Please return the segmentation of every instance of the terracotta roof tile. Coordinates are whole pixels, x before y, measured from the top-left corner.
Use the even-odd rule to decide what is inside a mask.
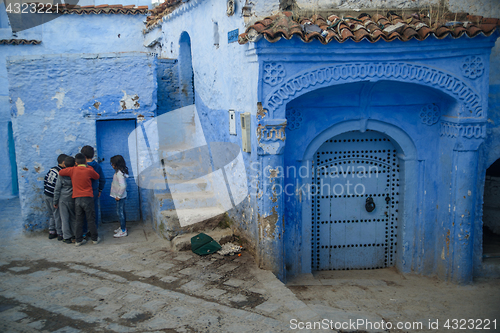
[[[148,6],[140,6],[130,5],[126,6],[120,5],[109,5],[105,4],[96,6],[91,5],[89,6],[81,6],[70,4],[61,3],[63,4],[58,4],[58,10],[59,14],[75,14],[79,15],[90,14],[127,14],[129,15],[144,14],[148,13]],[[43,3],[34,2],[30,2],[34,4],[40,5]]]
[[[244,33],[239,35],[239,43],[243,44],[255,40],[260,36],[271,42],[275,42],[282,38],[289,39],[296,35],[306,43],[316,39],[325,44],[334,41],[342,43],[347,40],[353,40],[357,42],[365,39],[374,42],[381,40],[390,41],[398,39],[402,41],[408,41],[412,39],[423,40],[432,35],[441,40],[450,35],[454,38],[458,38],[466,34],[470,37],[474,37],[481,33],[488,36],[495,31],[500,24],[500,20],[495,18],[484,18],[480,16],[474,16],[463,13],[448,13],[444,15],[442,21],[433,21],[424,14],[416,13],[402,16],[390,11],[386,16],[379,14],[371,15],[364,13],[356,17],[342,17],[332,14],[326,19],[318,15],[314,15],[310,17],[295,17],[288,11],[264,18],[248,27]]]
[[[146,30],[151,29],[155,26],[161,22],[163,17],[168,15],[180,6],[184,2],[181,0],[165,0],[164,2],[152,10],[151,11],[151,16],[149,16],[146,25]]]
[[[29,44],[33,45],[37,45],[41,43],[41,41],[39,40],[35,40],[17,39],[0,39],[0,45],[4,44],[11,45]]]

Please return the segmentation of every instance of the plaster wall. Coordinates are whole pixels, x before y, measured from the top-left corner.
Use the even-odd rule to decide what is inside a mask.
[[[179,71],[178,61],[175,59],[158,59],[158,68],[157,72],[158,88],[158,116],[165,113],[179,108],[183,105],[179,96],[180,92]]]
[[[305,0],[297,0],[296,2],[299,7],[303,9],[308,9],[312,10],[317,9],[330,9],[333,7],[337,7],[340,9],[391,9],[419,8],[426,7],[430,5],[436,5],[442,2],[439,0],[421,0],[409,1],[387,0],[336,0],[332,1],[324,0],[315,1]]]
[[[184,30],[190,35],[197,109],[208,141],[230,141],[240,143],[240,133],[235,137],[227,135],[227,109],[252,112],[252,128],[256,130],[257,120],[265,119],[262,126],[277,129],[286,118],[287,104],[294,99],[289,99],[276,107],[270,107],[269,99],[274,88],[267,85],[273,78],[266,78],[266,66],[279,61],[286,68],[282,78],[288,78],[308,68],[314,68],[324,63],[334,64],[368,62],[401,61],[418,64],[425,62],[429,68],[438,68],[445,73],[452,73],[467,82],[480,96],[481,114],[463,109],[452,100],[461,98],[456,96],[450,98],[448,93],[432,95],[443,104],[443,111],[452,120],[478,116],[485,117],[488,107],[488,74],[490,67],[488,60],[492,43],[481,38],[439,41],[431,38],[423,42],[412,41],[371,44],[367,42],[322,45],[315,41],[305,44],[295,39],[271,44],[264,40],[234,48],[232,44],[226,44],[225,37],[228,31],[237,26],[242,27],[244,18],[238,18],[239,10],[231,17],[224,16],[225,6],[195,0],[196,5],[178,15],[174,13],[165,19],[162,25],[161,56],[167,58],[179,58],[179,36]],[[284,252],[293,253],[301,243],[299,235],[296,243],[283,244],[283,228],[294,229],[284,216],[285,198],[274,193],[271,186],[263,186],[264,182],[283,185],[284,179],[274,167],[284,165],[284,156],[263,151],[257,136],[252,134],[252,154],[245,157],[250,188],[249,201],[229,213],[237,219],[236,227],[248,236],[258,248],[260,265],[271,269],[284,279],[287,263],[283,262]],[[442,259],[438,250],[446,246],[446,231],[457,217],[442,208],[437,211],[436,196],[429,194],[419,198],[420,206],[407,207],[406,218],[419,214],[418,226],[413,225],[411,230],[403,231],[410,241],[401,244],[400,268],[404,271],[413,270],[424,274],[437,273],[436,266],[442,267],[439,275],[447,279],[458,262],[468,256],[467,244],[461,243],[456,237],[456,251]],[[464,78],[459,65],[469,54],[480,55],[486,72],[479,80]],[[380,116],[386,107],[393,117],[390,122],[409,122],[397,105],[407,103],[408,96],[395,95],[382,98],[383,102],[398,102],[389,106],[382,104],[373,107]],[[449,172],[453,165],[448,153],[446,160],[437,162],[436,156],[426,156],[431,152],[423,152],[425,168],[431,171],[439,164],[444,172]],[[434,191],[445,191],[445,183],[453,184],[451,176],[440,182],[433,176],[419,182]],[[457,150],[456,155],[462,158],[465,169],[483,170],[486,164],[480,159],[476,166],[468,158],[475,155]],[[453,193],[443,193],[443,201],[459,202],[455,194],[472,185],[468,183],[456,185]],[[252,10],[255,15],[270,15],[272,10],[257,11],[265,5],[276,6],[276,2],[259,2],[254,3]],[[285,145],[293,157],[285,157],[290,161],[294,160],[294,154],[306,146],[306,142],[297,142],[288,147],[288,137]],[[474,182],[472,196],[467,203],[473,202],[478,206],[482,201],[481,189]],[[333,123],[354,118],[346,109],[341,108]],[[405,130],[413,140],[419,140],[418,126],[412,123]],[[302,134],[309,140],[322,130],[305,126]],[[433,135],[414,143],[421,151],[437,134],[435,130]],[[406,177],[416,176],[415,168],[422,168],[422,164],[412,160],[413,171],[406,170]],[[422,105],[416,102],[405,108],[414,116]],[[445,140],[440,149],[454,151],[453,143]],[[480,223],[480,215],[476,212],[470,216],[475,227]],[[306,85],[298,95],[314,90],[313,86]],[[417,180],[413,180],[405,185],[415,191]],[[419,96],[411,95],[417,100],[425,100],[419,97],[428,91],[423,87]],[[480,252],[475,244],[474,254],[476,263]],[[418,255],[414,247],[422,251],[428,251],[425,256]],[[467,280],[470,276],[455,277],[456,281]],[[376,2],[383,7],[389,6],[392,2]],[[312,126],[327,126],[319,121]],[[296,263],[297,258],[289,257],[291,262]],[[355,2],[341,2],[347,6]],[[255,105],[262,101],[262,108]],[[236,7],[241,6],[242,2],[237,2]],[[425,223],[429,217],[435,219]],[[194,26],[190,22],[201,23]],[[257,97],[253,94],[257,87]],[[468,220],[463,225],[471,225]],[[465,260],[469,266],[472,261]],[[221,37],[215,42],[216,35]]]
[[[183,57],[180,45],[181,33],[187,33],[190,38],[192,66],[194,77],[195,103],[207,143],[214,142],[232,142],[241,146],[241,132],[239,120],[239,114],[243,112],[249,112],[254,116],[257,109],[257,95],[258,65],[254,56],[247,56],[248,46],[242,46],[235,42],[228,43],[228,32],[238,29],[239,33],[243,33],[245,26],[241,11],[245,1],[236,1],[236,12],[231,16],[226,15],[226,2],[204,1],[191,1],[185,5],[187,9],[178,16],[176,12],[165,18],[161,28],[161,58],[175,59],[181,61]],[[253,243],[249,247],[255,247],[258,240],[256,221],[257,212],[254,194],[250,192],[249,197],[228,213],[234,219],[236,228],[245,235]],[[250,156],[254,154],[256,148],[252,147],[252,153],[243,153],[243,158],[247,172],[248,184],[257,176],[250,166]],[[237,135],[229,135],[229,109],[235,110]],[[155,34],[158,30],[153,30],[148,34]],[[175,71],[172,77],[174,81]]]
[[[486,135],[485,123],[488,104],[489,70],[489,53],[497,36],[485,39],[435,40],[368,44],[368,42],[320,45],[314,42],[307,45],[295,40],[278,42],[273,44],[261,41],[256,44],[256,51],[262,63],[260,93],[264,111],[260,123],[267,128],[279,128],[278,122],[287,121],[284,161],[275,155],[262,156],[263,165],[270,165],[274,172],[262,174],[260,180],[269,183],[258,206],[261,216],[274,216],[274,243],[269,243],[270,252],[287,258],[285,263],[276,262],[278,268],[287,271],[280,278],[296,274],[302,258],[295,257],[298,248],[304,249],[309,237],[307,233],[301,234],[297,223],[307,223],[307,212],[304,216],[299,208],[305,203],[296,195],[277,195],[270,190],[273,184],[283,185],[288,179],[280,175],[283,166],[300,167],[304,161],[301,155],[315,137],[323,133],[332,125],[342,129],[342,123],[355,119],[367,118],[368,123],[377,120],[389,125],[381,125],[388,135],[392,128],[398,128],[412,141],[417,153],[414,157],[403,157],[405,166],[401,171],[405,180],[400,202],[407,202],[399,221],[407,221],[399,231],[402,238],[398,240],[398,268],[403,272],[415,271],[424,274],[437,274],[442,278],[457,281],[469,281],[472,277],[472,262],[481,264],[481,249],[476,247],[472,251],[472,242],[463,242],[463,233],[480,235],[475,228],[481,225],[481,215],[476,206],[482,204],[482,183],[475,177],[464,177],[460,171],[474,176],[484,172],[486,166],[478,151],[481,141]],[[427,83],[414,75],[376,77],[361,69],[364,62],[372,64],[396,63],[421,66],[457,78],[477,93],[481,111],[460,105],[463,98],[436,83]],[[470,142],[460,135],[455,137],[446,133],[447,122],[466,123],[471,121],[481,124],[481,132],[471,138]],[[468,77],[461,69],[470,51],[482,59],[484,70],[479,77]],[[439,120],[427,121],[419,116],[425,105],[439,104],[441,125],[437,126]],[[378,82],[370,88],[342,87],[355,81]],[[286,113],[290,110],[301,110],[301,126],[296,130],[297,123]],[[320,70],[332,67],[332,76]],[[481,236],[474,237],[474,246],[481,240]],[[400,83],[383,83],[383,79]],[[280,54],[287,54],[280,62]],[[279,75],[273,74],[272,67]],[[333,68],[338,68],[337,76]],[[284,245],[279,242],[284,237]]]
[[[25,230],[38,230],[46,228],[48,221],[43,203],[43,179],[49,169],[57,164],[57,156],[62,153],[74,155],[85,145],[96,146],[96,120],[137,118],[139,122],[154,116],[156,109],[156,59],[143,53],[105,53],[101,54],[75,54],[8,57],[7,68],[9,79],[9,97],[13,101],[11,109],[15,139],[19,180],[19,193]],[[133,104],[129,102],[134,95],[138,97]]]
[[[17,33],[17,37],[13,36],[10,28],[0,29],[0,39],[31,39],[43,41],[38,45],[0,45],[0,131],[2,139],[0,143],[0,152],[8,151],[8,145],[5,139],[7,135],[11,103],[8,96],[8,87],[9,83],[7,75],[6,59],[10,56],[53,54],[100,53],[113,52],[127,52],[146,51],[142,43],[142,34],[144,15],[95,15],[63,15],[56,19],[39,26]],[[0,197],[9,197],[13,193],[11,172],[5,172],[0,179]],[[8,157],[0,160],[0,169],[9,170],[12,162]]]

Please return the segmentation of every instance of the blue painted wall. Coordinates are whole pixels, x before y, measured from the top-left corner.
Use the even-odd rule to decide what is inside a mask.
[[[8,124],[11,120],[10,115],[11,101],[9,100],[6,58],[10,56],[27,55],[87,53],[124,52],[144,51],[142,32],[145,15],[90,15],[64,15],[43,25],[17,33],[17,36],[13,36],[10,27],[0,27],[0,39],[18,39],[41,40],[41,45],[0,45],[0,153],[4,156],[9,157],[7,137]],[[9,167],[16,162],[4,157],[0,162],[0,168],[7,171],[0,176],[0,197],[7,197],[17,194],[12,186],[12,174]],[[4,7],[3,2],[0,6],[0,13]]]
[[[158,85],[158,115],[177,109],[183,106],[181,102],[180,95],[179,70],[178,61],[175,59],[160,59],[158,61],[157,77]]]
[[[43,180],[47,171],[56,164],[57,156],[62,153],[74,155],[85,145],[96,146],[96,133],[95,120],[100,119],[126,119],[137,118],[139,122],[156,116],[156,59],[143,53],[107,53],[103,54],[84,54],[10,57],[7,62],[7,69],[9,77],[9,95],[13,103],[11,108],[19,177],[19,193],[25,230],[37,230],[47,228],[47,221],[42,199],[43,191]]]
[[[454,39],[382,43],[365,42],[322,45],[316,41],[306,44],[294,38],[271,43],[263,40],[236,48],[225,40],[228,31],[241,27],[245,19],[237,16],[225,17],[223,6],[206,1],[191,1],[162,22],[161,55],[178,60],[181,54],[180,36],[184,31],[190,35],[197,109],[208,140],[232,141],[241,144],[241,131],[235,136],[227,135],[227,110],[234,109],[237,113],[247,111],[252,113],[252,153],[244,153],[250,194],[248,200],[229,213],[235,220],[235,228],[245,236],[255,248],[259,265],[272,270],[282,279],[311,270],[304,255],[307,245],[307,214],[303,214],[306,203],[294,196],[282,196],[271,190],[292,182],[279,173],[282,167],[307,165],[307,155],[320,138],[350,130],[371,129],[381,131],[398,141],[404,180],[402,185],[400,227],[399,231],[397,267],[403,272],[411,271],[428,275],[436,274],[443,278],[464,283],[472,279],[472,266],[480,266],[482,174],[488,165],[489,146],[496,140],[491,126],[498,117],[493,110],[499,107],[496,95],[498,53],[496,47],[490,55],[497,36]],[[459,69],[469,61],[468,56],[479,57],[485,69],[475,77],[468,77]],[[430,121],[419,117],[422,110],[433,103],[439,106],[440,116],[437,121]],[[367,70],[364,66],[375,63],[382,64],[381,73],[359,74],[355,70]],[[395,74],[387,63],[401,63],[411,74]],[[302,116],[301,125],[295,129],[291,116],[293,110],[299,110]],[[257,2],[252,10],[258,15],[266,15],[260,11],[264,3],[277,7],[277,2]],[[325,72],[314,72],[323,66],[336,67],[325,80]],[[455,93],[442,82],[457,85]],[[495,17],[491,13],[470,13]],[[466,177],[461,172],[479,176]],[[486,136],[486,123],[490,126]]]
[[[367,128],[384,132],[401,145],[398,151],[402,171],[397,266],[400,271],[437,275],[445,279],[461,282],[471,281],[473,274],[472,266],[481,264],[481,222],[482,189],[486,164],[481,156],[486,136],[489,79],[488,75],[490,50],[496,39],[496,35],[489,38],[412,42],[330,44],[326,46],[313,42],[307,45],[295,40],[270,44],[264,41],[258,42],[255,53],[260,54],[262,83],[259,88],[264,110],[260,124],[268,130],[280,128],[277,123],[287,120],[286,141],[283,160],[277,155],[263,155],[260,160],[278,172],[278,176],[262,174],[260,178],[267,186],[259,205],[259,211],[276,221],[275,241],[268,244],[269,251],[285,258],[284,263],[276,262],[282,278],[310,271],[310,202],[297,195],[276,195],[272,190],[272,184],[294,184],[296,179],[283,177],[283,168],[305,166],[321,142],[345,131],[362,131]],[[473,56],[484,64],[484,71],[471,76],[461,70]],[[440,115],[435,119],[422,118],[421,111],[431,104],[439,106]],[[261,145],[266,148],[280,140],[262,140]],[[293,120],[299,111],[301,121]],[[286,53],[287,57],[279,61],[281,53]],[[306,184],[311,180],[301,179]]]

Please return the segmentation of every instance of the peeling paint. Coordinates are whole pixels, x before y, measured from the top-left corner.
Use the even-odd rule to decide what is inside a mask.
[[[268,170],[270,171],[270,178],[274,178],[278,177],[279,171],[279,170],[277,167],[276,169],[272,169]]]
[[[31,146],[36,149],[37,154],[40,156],[40,149],[39,145],[35,145],[37,144]]]
[[[266,116],[268,111],[262,107],[262,103],[260,102],[258,102],[257,105],[257,116],[261,118],[261,119],[265,117]]]
[[[20,116],[24,115],[25,109],[24,104],[20,98],[18,97],[17,101],[16,102],[17,113],[19,117]]]
[[[101,103],[97,101],[92,105],[98,110],[99,110],[99,105],[100,107]]]
[[[35,172],[40,173],[44,171],[45,170],[41,164],[37,162],[35,162],[34,165],[35,165],[34,168]]]
[[[274,237],[274,234],[276,229],[276,225],[278,221],[278,214],[276,210],[277,206],[273,207],[272,208],[272,214],[268,216],[264,217],[259,217],[259,223],[261,231],[261,237],[272,238]]]
[[[65,92],[62,88],[61,91],[55,93],[55,95],[51,98],[52,100],[54,99],[58,100],[56,102],[56,106],[59,110],[63,105],[63,100],[65,96]]]
[[[128,95],[123,89],[122,91],[124,95],[122,99],[121,98],[120,103],[122,110],[139,109],[140,105],[138,101],[140,97],[136,94],[132,95]]]
[[[74,142],[76,140],[76,136],[72,135],[68,135],[66,136],[65,136],[64,140],[65,142],[72,141]]]
[[[45,122],[50,122],[55,119],[56,110],[55,112],[55,110],[51,110],[50,115],[48,117],[44,117]]]
[[[450,238],[450,230],[448,230],[446,236],[446,249],[447,249],[446,253],[449,258],[449,254]]]

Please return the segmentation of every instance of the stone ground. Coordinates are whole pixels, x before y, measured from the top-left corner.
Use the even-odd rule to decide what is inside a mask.
[[[112,231],[117,224],[100,226],[103,243],[96,245],[89,244],[79,247],[48,239],[45,233],[24,234],[21,229],[19,200],[1,200],[0,235],[0,332],[272,332],[286,332],[321,321],[324,326],[344,325],[337,332],[365,332],[366,326],[352,326],[358,320],[370,321],[374,326],[368,332],[476,332],[481,327],[485,328],[485,322],[474,321],[475,329],[465,330],[444,327],[445,319],[496,319],[496,330],[490,322],[490,332],[500,332],[500,291],[499,280],[479,280],[469,286],[456,286],[430,278],[398,274],[395,270],[324,272],[303,276],[285,286],[268,271],[260,270],[249,253],[245,252],[240,257],[215,255],[200,257],[190,252],[171,252],[168,242],[158,238],[151,228],[141,223],[129,224],[130,236],[120,239],[112,239]],[[383,320],[395,323],[423,323],[423,328],[395,329],[388,330],[375,327]],[[439,329],[428,329],[429,321],[439,320]],[[325,331],[305,328],[302,332]]]

